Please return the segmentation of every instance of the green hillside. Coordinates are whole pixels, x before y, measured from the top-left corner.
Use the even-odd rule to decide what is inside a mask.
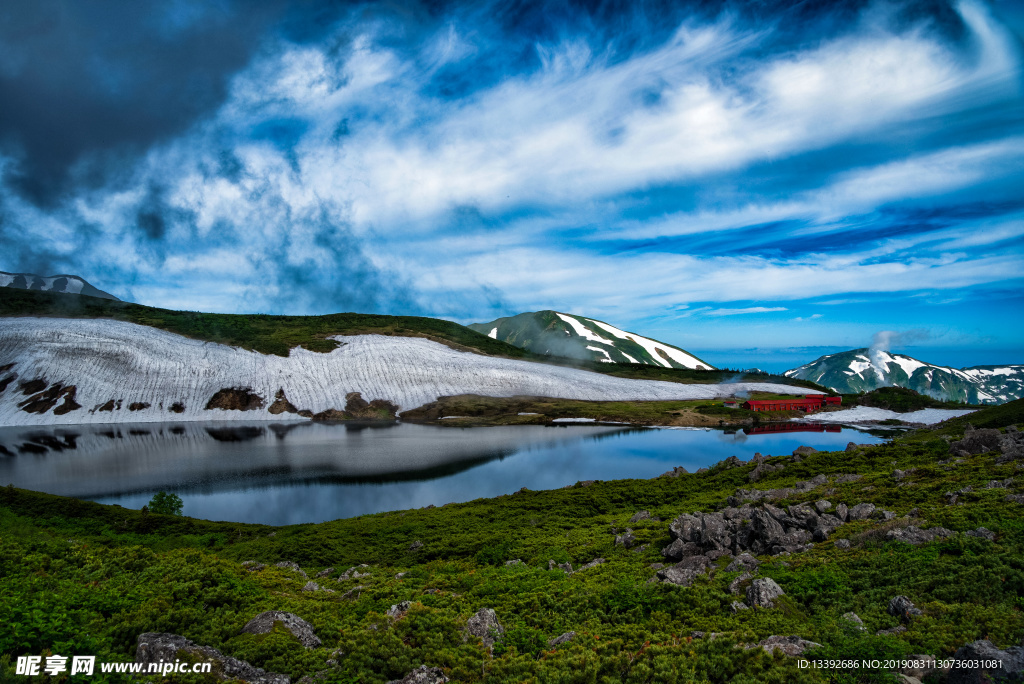
[[[963,418],[933,430],[920,430],[886,445],[768,459],[775,466],[750,483],[755,464],[725,460],[706,472],[643,480],[611,481],[330,522],[279,527],[213,522],[145,513],[6,487],[0,490],[0,596],[5,612],[0,635],[0,681],[55,681],[13,675],[15,657],[34,654],[96,654],[100,661],[130,661],[140,633],[169,632],[295,680],[318,673],[318,681],[380,683],[399,678],[422,664],[440,668],[456,682],[778,682],[897,682],[885,667],[839,671],[797,667],[798,659],[748,646],[774,635],[799,637],[817,643],[803,658],[887,660],[917,653],[946,658],[966,643],[985,638],[1000,648],[1018,645],[1024,634],[1024,497],[1018,475],[1021,456],[993,451],[952,458],[948,440],[960,437],[967,421]],[[761,555],[755,578],[770,578],[785,591],[772,607],[732,609],[750,582],[722,556],[687,586],[650,582],[670,540],[669,521],[682,513],[721,511],[741,490],[782,490],[776,506],[829,500],[830,505],[870,503],[894,513],[845,523],[808,551],[779,556]],[[310,622],[323,645],[306,650],[284,627],[263,635],[241,634],[241,627],[267,609],[291,612]],[[492,652],[462,631],[470,615],[491,608],[504,629]],[[1000,428],[1024,422],[1024,400],[970,415],[973,424]],[[949,529],[945,536],[914,544],[890,538],[908,526]],[[922,614],[902,619],[886,611],[895,596],[908,597]],[[274,563],[295,562],[322,590],[303,591],[309,580]],[[337,580],[343,570],[361,564],[367,577]],[[549,561],[572,564],[573,574],[549,568]],[[571,631],[575,636],[557,647],[548,641]],[[633,538],[628,545],[615,543],[628,527]],[[392,617],[384,613],[404,600],[410,603]],[[197,677],[174,676],[163,681],[207,681]],[[793,488],[818,476],[826,484]],[[851,611],[863,621],[864,629],[843,616]],[[597,557],[606,561],[586,570],[580,567]],[[241,563],[251,559],[263,564],[249,571]],[[652,516],[630,522],[639,510]],[[121,681],[101,674],[91,681]]]

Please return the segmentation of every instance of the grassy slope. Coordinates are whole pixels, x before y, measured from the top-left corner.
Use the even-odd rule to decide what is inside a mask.
[[[139,632],[170,631],[295,678],[323,669],[334,648],[345,651],[325,682],[386,682],[422,663],[443,667],[455,681],[547,682],[822,682],[826,674],[797,668],[793,659],[733,647],[775,634],[796,634],[824,644],[823,656],[867,658],[919,653],[947,656],[965,642],[987,637],[1003,648],[1020,642],[1024,628],[1024,507],[1004,500],[1007,489],[986,489],[984,483],[1018,474],[1014,463],[995,466],[995,454],[973,456],[957,466],[944,466],[948,437],[964,429],[962,418],[934,430],[914,432],[891,445],[807,456],[758,482],[758,488],[779,488],[821,473],[861,473],[861,481],[836,486],[831,502],[872,502],[903,515],[916,506],[925,522],[963,532],[983,525],[997,534],[995,542],[962,535],[917,547],[884,542],[884,530],[896,523],[852,522],[808,553],[766,560],[760,575],[774,578],[787,593],[776,609],[730,612],[727,585],[737,574],[720,571],[688,588],[645,583],[668,540],[667,521],[682,512],[717,510],[738,487],[747,487],[748,466],[729,468],[723,463],[703,474],[650,480],[621,480],[411,511],[385,513],[315,525],[268,527],[167,517],[9,488],[0,490],[0,603],[6,607],[0,634],[0,680],[12,679],[14,655],[55,653],[98,654],[101,660],[130,659]],[[255,613],[270,609],[291,611],[312,622],[325,648],[306,651],[289,635],[239,636],[239,630]],[[239,561],[297,561],[307,572],[368,562],[373,577],[354,581],[319,580],[337,593],[301,593],[305,580],[282,568],[246,573]],[[509,632],[492,657],[478,643],[464,642],[459,630],[471,613],[491,607]],[[875,631],[898,623],[884,611],[889,597],[908,595],[925,613],[898,636],[874,636]],[[1023,400],[971,415],[974,425],[995,427],[1024,422]],[[664,520],[628,524],[647,549],[635,553],[613,545],[613,533],[641,508]],[[579,565],[599,555],[608,563],[572,576],[545,569],[548,559]],[[409,614],[395,622],[383,613],[402,599],[414,602]],[[849,610],[861,616],[869,631],[851,631],[839,617]],[[569,630],[577,631],[576,641],[548,650],[545,640]],[[973,486],[957,506],[946,506],[944,492]],[[717,640],[690,640],[691,630],[726,633]],[[908,481],[894,482],[893,468],[917,468]],[[358,584],[366,587],[356,598],[343,599],[343,592]],[[814,501],[823,495],[819,489],[788,501]],[[840,551],[833,541],[850,537],[853,548]],[[861,672],[857,681],[892,681]],[[522,558],[524,567],[504,567],[509,558]],[[418,552],[408,551],[413,540],[424,544]]]
[[[192,338],[236,346],[265,353],[286,356],[291,348],[301,346],[313,351],[328,352],[337,346],[336,341],[325,339],[332,335],[376,334],[426,337],[455,347],[493,356],[575,367],[616,376],[686,383],[711,383],[736,378],[736,373],[677,370],[639,365],[609,370],[609,364],[587,363],[535,354],[510,344],[493,339],[453,322],[425,317],[343,313],[320,316],[289,316],[218,314],[170,310],[97,298],[21,290],[0,287],[0,316],[36,316],[82,318],[106,318],[149,326]],[[823,390],[812,383],[773,376],[748,376],[750,381],[775,382]]]

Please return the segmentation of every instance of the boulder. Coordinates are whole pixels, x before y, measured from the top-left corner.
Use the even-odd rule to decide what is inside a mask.
[[[947,684],[986,684],[990,682],[1008,682],[1024,680],[1024,647],[1011,647],[1005,650],[998,649],[989,640],[979,640],[964,646],[957,650],[953,658],[954,663],[946,678]],[[989,666],[998,663],[995,667]]]
[[[761,563],[756,558],[748,553],[742,553],[735,558],[726,568],[726,572],[734,572],[738,571],[751,572],[755,572]]]
[[[271,632],[276,622],[281,622],[307,649],[322,647],[322,642],[314,633],[312,626],[300,617],[291,613],[280,611],[268,611],[259,614],[249,621],[242,629],[242,633],[259,634],[265,634]]]
[[[785,535],[785,531],[781,524],[764,509],[758,509],[752,514],[751,523],[751,528],[754,534],[761,543],[761,548],[766,549],[777,542]]]
[[[643,510],[634,514],[629,520],[630,523],[635,523],[643,520],[652,519],[650,514],[648,510]]]
[[[832,503],[824,499],[820,499],[814,503],[815,508],[819,514],[823,514],[831,508],[832,508]]]
[[[420,667],[413,670],[401,679],[388,681],[388,684],[443,684],[450,681],[444,674],[440,668],[432,667],[425,665],[421,665]]]
[[[319,572],[314,576],[317,578],[325,578],[329,576],[335,569],[334,567],[329,567]]]
[[[368,568],[371,566],[364,564],[359,564],[361,565],[351,567],[348,569],[338,577],[338,581],[345,581],[351,579],[357,579],[371,576],[369,572],[361,573],[358,571],[364,568]]]
[[[815,453],[818,453],[818,450],[812,447],[808,446],[799,446],[793,451],[793,455],[807,455]]]
[[[415,552],[422,548],[425,545],[421,541],[417,540],[409,544],[408,551]]]
[[[851,548],[851,544],[849,539],[840,539],[835,542],[836,548],[845,550]]]
[[[505,630],[499,622],[493,609],[487,609],[485,608],[470,617],[464,629],[465,634],[464,641],[470,636],[480,638],[484,646],[492,649],[495,642]]]
[[[171,663],[179,659],[187,659],[211,662],[211,673],[219,681],[241,681],[250,684],[289,684],[290,678],[286,675],[269,672],[253,666],[246,662],[222,654],[211,647],[198,645],[179,635],[164,633],[143,633],[138,636],[135,658],[135,662],[143,664],[145,671],[153,664]]]
[[[1003,435],[996,429],[984,429],[976,430],[969,423],[962,439],[951,443],[949,449],[949,453],[957,454],[961,451],[971,454],[978,454],[1000,450]]]
[[[302,589],[303,592],[316,592],[322,590],[319,584],[311,580],[306,583]]]
[[[698,577],[706,574],[711,565],[709,560],[703,556],[691,556],[684,559],[675,565],[657,571],[657,577],[666,583],[687,587]]]
[[[615,537],[615,545],[620,545],[626,548],[630,548],[638,542],[632,530],[627,528],[623,534]]]
[[[685,542],[699,542],[700,538],[701,522],[697,517],[690,515],[684,513],[680,515],[669,524],[669,532],[673,539]]]
[[[780,586],[773,580],[769,578],[762,578],[753,580],[746,593],[747,602],[750,606],[755,607],[770,608],[774,606],[774,601],[785,594]]]
[[[257,572],[263,570],[266,566],[265,564],[261,564],[254,560],[250,560],[241,563],[242,567],[251,572]]]
[[[871,517],[877,507],[870,503],[861,503],[849,509],[848,518],[850,521],[857,520],[865,520]]]
[[[677,539],[670,544],[662,549],[661,554],[669,559],[677,561],[687,556],[700,555],[701,551],[700,545],[694,542],[685,541]]]
[[[547,644],[549,648],[553,648],[559,645],[570,642],[576,638],[576,631],[571,631],[562,634],[549,640]]]
[[[397,619],[403,616],[411,608],[411,601],[403,601],[399,603],[392,605],[388,611],[386,611],[386,615],[394,619]]]
[[[515,559],[504,562],[506,563],[503,564],[507,567],[521,566],[526,565],[521,559]]]
[[[846,504],[841,503],[836,506],[835,516],[841,521],[846,523],[849,519],[849,510]]]
[[[747,605],[739,601],[734,601],[730,604],[730,608],[733,613],[737,613],[741,611],[749,609]]]
[[[820,648],[821,644],[803,639],[797,636],[779,636],[773,635],[757,643],[756,647],[762,647],[766,652],[771,653],[775,650],[780,650],[786,655],[792,657],[801,655],[807,650],[814,648]]]
[[[658,477],[670,477],[675,478],[681,475],[689,474],[687,470],[684,467],[678,466],[672,470],[662,474]]]
[[[854,625],[859,631],[863,631],[866,629],[861,618],[857,614],[853,612],[847,612],[841,616],[841,620],[842,619]]]
[[[970,530],[965,533],[966,535],[985,539],[989,541],[994,541],[995,537],[995,533],[991,531],[984,527],[980,527],[975,530]]]
[[[743,583],[755,576],[750,572],[744,572],[737,577],[730,583],[728,588],[730,593],[735,595],[741,593],[742,589]]]
[[[732,542],[726,522],[721,515],[711,514],[702,514],[700,518],[701,522],[700,543],[704,549],[727,549],[732,546]]]
[[[904,528],[897,528],[890,530],[886,533],[886,539],[892,541],[901,541],[912,545],[916,545],[933,541],[937,539],[952,536],[953,532],[945,528],[939,527],[935,527],[924,529],[911,525]]]
[[[881,629],[876,632],[876,636],[882,636],[899,634],[907,631],[906,626],[902,625],[897,625],[896,627],[885,629]]]
[[[905,596],[899,595],[890,599],[887,609],[888,614],[892,616],[897,617],[904,622],[908,621],[913,617],[921,615],[922,611],[914,606],[914,604]]]
[[[577,571],[578,572],[584,571],[598,566],[605,563],[605,559],[598,557],[580,567]]]
[[[552,570],[559,569],[566,573],[571,575],[574,572],[572,568],[571,563],[566,563],[558,564],[553,560],[549,559],[548,564],[548,570]]]

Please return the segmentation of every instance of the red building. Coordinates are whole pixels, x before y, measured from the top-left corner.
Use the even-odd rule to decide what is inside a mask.
[[[799,410],[807,412],[820,409],[829,405],[841,405],[842,398],[838,396],[812,395],[807,395],[802,398],[798,397],[782,399],[760,400],[751,400],[743,403],[742,408],[754,411],[780,411]]]

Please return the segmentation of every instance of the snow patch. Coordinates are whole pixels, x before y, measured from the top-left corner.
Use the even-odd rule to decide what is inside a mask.
[[[550,422],[557,423],[575,423],[592,422],[596,422],[596,419],[592,418],[558,418],[553,420]]]
[[[487,336],[493,339],[497,339],[498,328],[494,327]]]
[[[817,422],[830,422],[834,423],[855,422],[878,422],[889,419],[895,419],[907,422],[931,425],[949,419],[973,413],[973,410],[933,409],[926,409],[905,413],[899,413],[889,410],[874,407],[858,406],[853,408],[832,412],[815,414],[812,418],[802,419]]]
[[[606,363],[614,363],[614,362],[609,353],[608,350],[601,348],[593,346],[587,346],[586,349],[602,353],[605,355],[605,358],[598,360]]]
[[[614,347],[614,342],[601,337],[594,333],[574,317],[564,314],[556,312],[556,315],[571,326],[577,335],[585,338],[585,340],[603,343]]]
[[[665,360],[658,352],[662,351],[671,359],[687,368],[693,369],[700,365],[705,365],[692,356],[680,350],[641,336],[621,330],[603,322],[590,319],[586,319],[604,330],[621,339],[630,340],[640,345],[658,362],[665,367],[672,367],[671,363]]]
[[[774,383],[686,384],[660,381],[617,378],[583,370],[457,351],[427,339],[375,335],[335,336],[344,344],[326,354],[296,347],[284,358],[183,337],[161,330],[120,321],[43,318],[5,318],[0,329],[0,359],[13,364],[20,382],[43,377],[49,385],[76,386],[76,402],[83,407],[63,415],[26,413],[17,406],[25,397],[13,386],[0,396],[0,425],[20,425],[215,420],[304,420],[293,413],[271,414],[266,410],[240,411],[204,410],[213,394],[224,388],[249,388],[269,406],[280,388],[293,406],[317,413],[331,408],[344,409],[348,392],[360,392],[365,401],[388,400],[405,410],[436,401],[439,397],[466,394],[503,397],[520,395],[603,401],[710,399],[754,391],[801,395],[806,389]],[[104,411],[92,410],[112,400],[122,400],[122,410]],[[136,411],[126,410],[131,403],[151,405]],[[168,409],[179,401],[185,408],[176,414]]]

